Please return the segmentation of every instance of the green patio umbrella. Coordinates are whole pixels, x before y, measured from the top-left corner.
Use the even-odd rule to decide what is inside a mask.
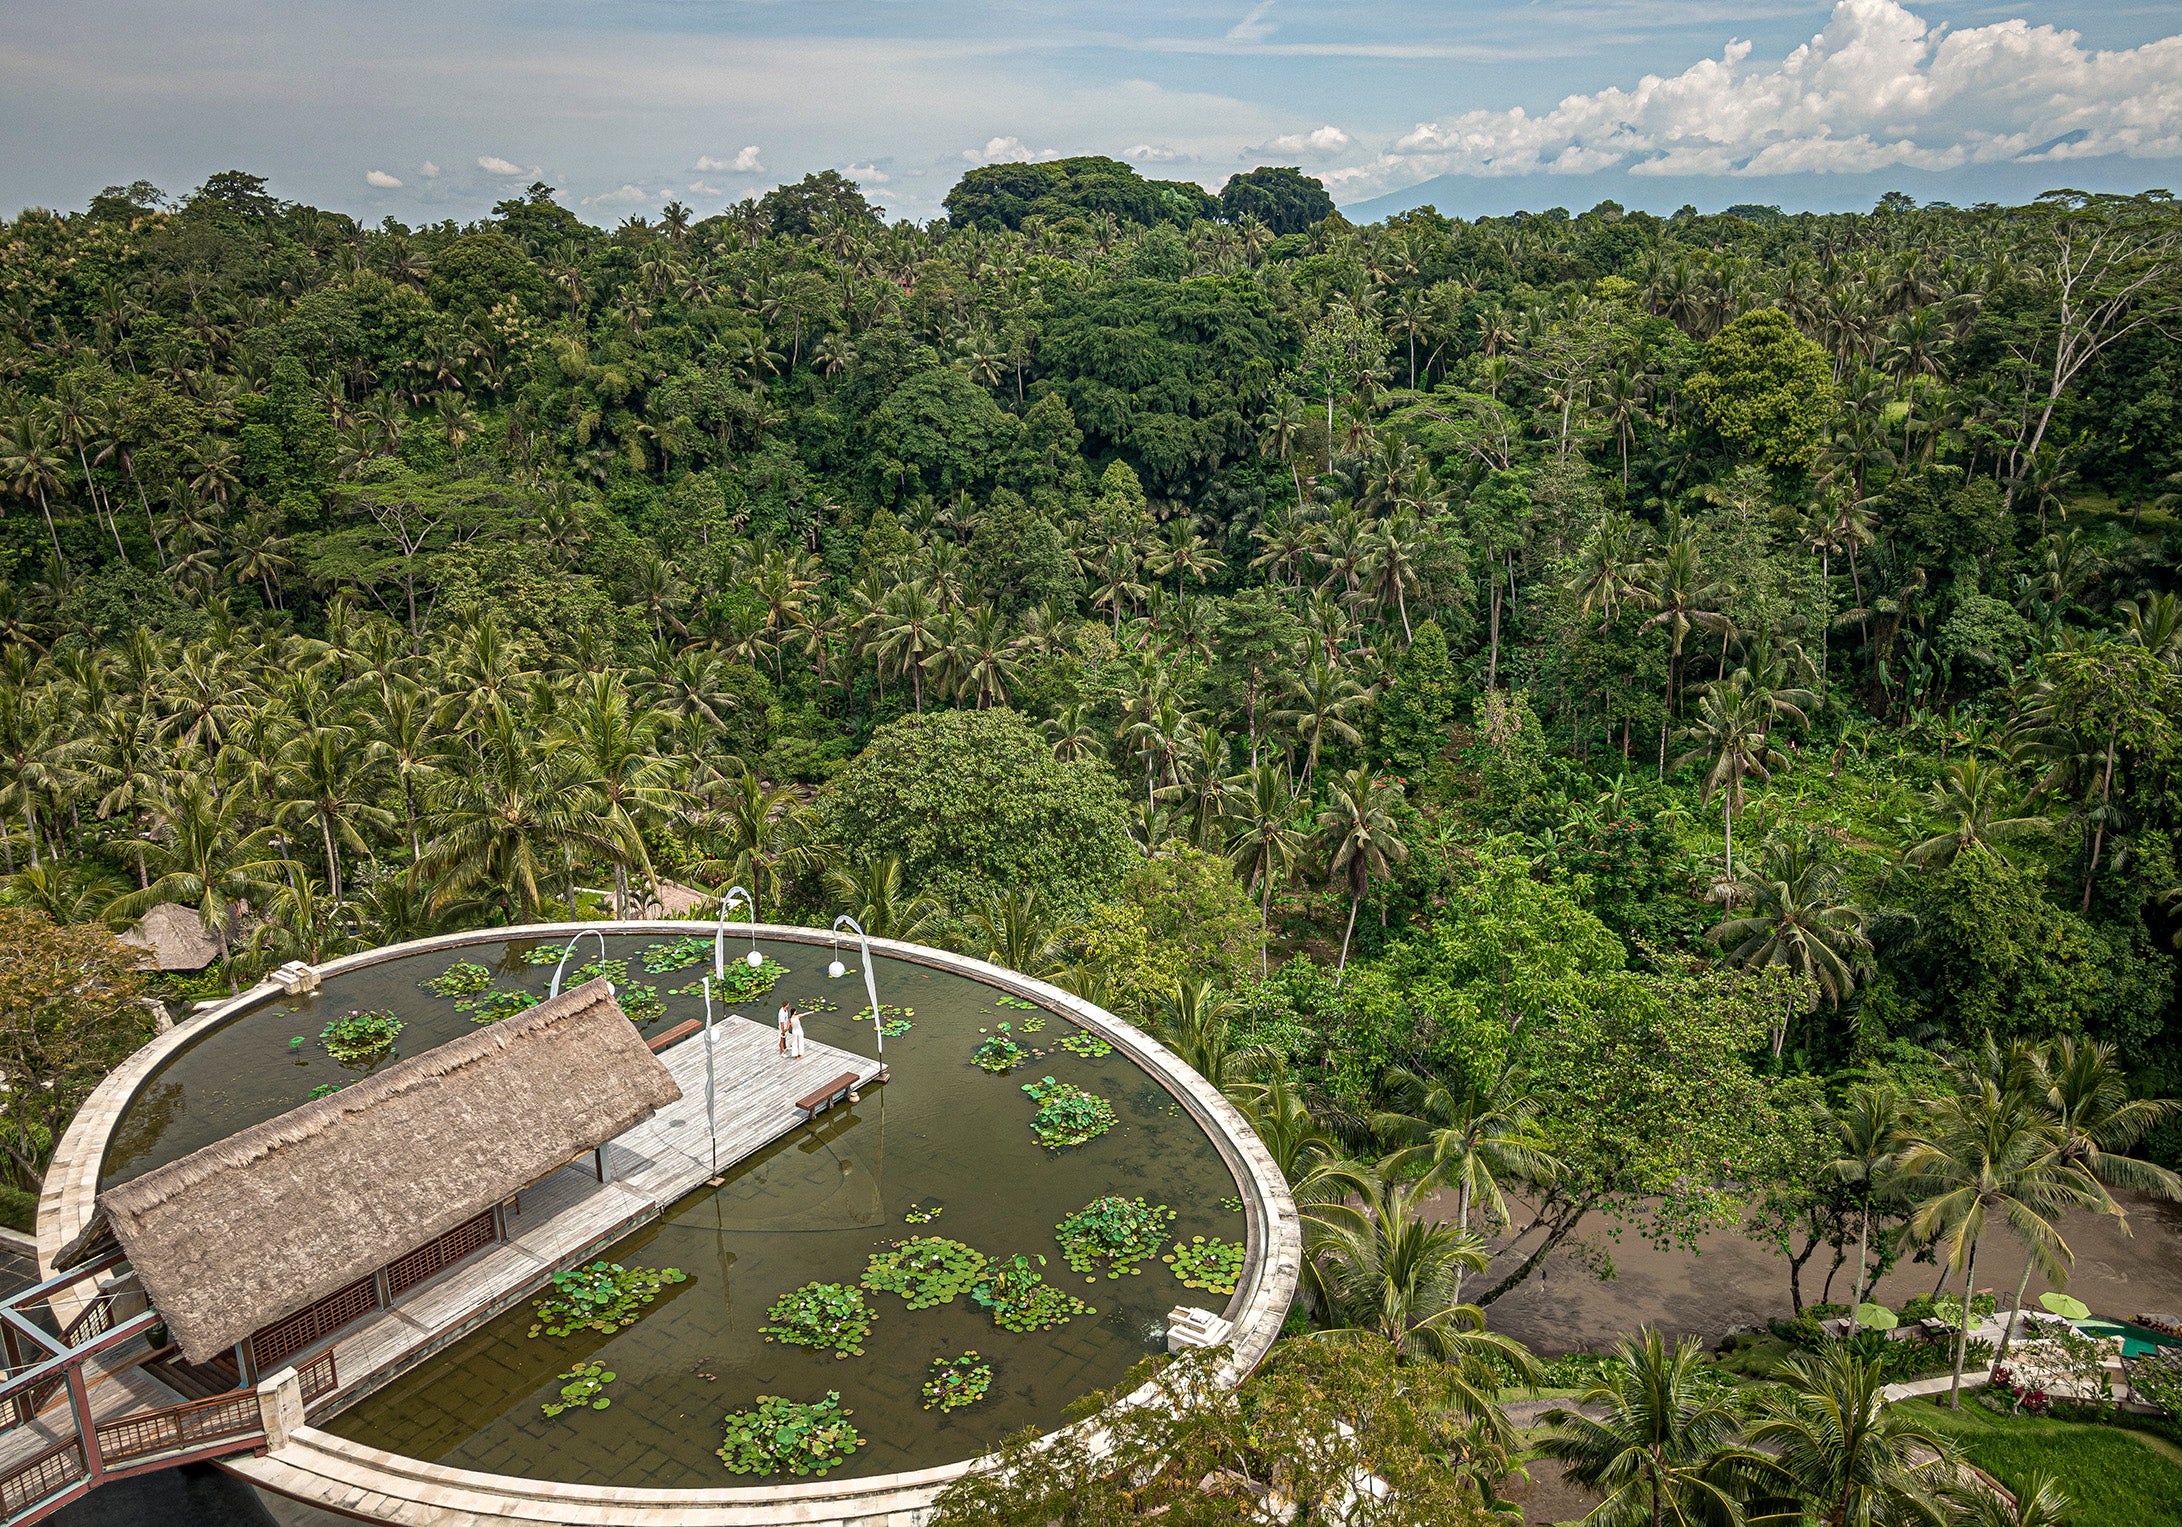
[[[2039,1295],[2039,1304],[2050,1313],[2071,1321],[2087,1319],[2091,1313],[2086,1305],[2073,1297],[2054,1291],[2050,1291]]]
[[[1894,1330],[1900,1324],[1896,1313],[1885,1306],[1872,1303],[1863,1303],[1856,1307],[1856,1320],[1862,1328],[1881,1331]]]

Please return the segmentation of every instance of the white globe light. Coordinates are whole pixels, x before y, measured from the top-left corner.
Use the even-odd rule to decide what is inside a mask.
[[[842,962],[837,959],[828,964],[827,971],[829,978],[840,979],[845,973],[845,967]]]
[[[752,949],[745,957],[746,963],[753,969],[760,968],[763,958],[759,951]]]

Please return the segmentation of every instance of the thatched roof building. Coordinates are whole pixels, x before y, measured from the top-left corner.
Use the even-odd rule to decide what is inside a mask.
[[[205,969],[219,957],[219,944],[197,909],[177,903],[159,903],[143,915],[133,929],[118,936],[122,944],[150,951],[154,968],[163,971],[194,972]]]
[[[92,1220],[57,1260],[65,1268],[94,1255],[110,1235],[126,1253],[187,1359],[202,1363],[254,1332],[323,1298],[502,1202],[542,1176],[626,1131],[681,1095],[676,1083],[614,1001],[607,982],[596,979],[507,1019],[430,1050],[99,1194]]]

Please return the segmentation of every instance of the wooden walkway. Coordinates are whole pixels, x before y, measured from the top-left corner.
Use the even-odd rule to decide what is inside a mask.
[[[391,1307],[333,1335],[341,1383],[320,1414],[335,1413],[529,1296],[559,1271],[580,1264],[630,1231],[656,1218],[686,1193],[804,1124],[794,1102],[832,1074],[854,1071],[861,1088],[883,1078],[883,1064],[809,1039],[800,1062],[779,1057],[775,1029],[733,1016],[714,1023],[713,1040],[718,1158],[715,1168],[705,1114],[705,1042],[700,1034],[660,1054],[684,1096],[604,1147],[608,1182],[598,1182],[589,1155],[524,1192],[509,1219],[510,1237],[402,1295]],[[290,1360],[299,1367],[324,1348],[322,1343]]]

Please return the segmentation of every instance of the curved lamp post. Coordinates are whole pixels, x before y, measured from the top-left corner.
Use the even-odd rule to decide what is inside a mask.
[[[855,931],[860,942],[863,962],[863,973],[874,1021],[876,1042],[879,1051],[883,1053],[883,1022],[876,992],[872,961],[867,935],[854,918],[845,914],[835,919],[833,925],[833,958],[826,969],[829,979],[838,979],[845,974],[845,968],[840,958],[839,937],[841,928],[846,925]]]
[[[556,966],[549,991],[549,1000],[560,995],[563,972],[580,939],[587,934],[598,939],[600,952],[599,961],[603,965],[608,956],[603,933],[593,927],[579,931],[569,942]],[[613,994],[613,984],[608,981],[609,994]]]
[[[729,888],[722,898],[715,936],[715,980],[724,980],[724,939],[730,913],[738,904],[748,909],[750,920],[752,947],[744,957],[745,962],[754,970],[761,967],[764,958],[757,947],[757,910],[754,898],[743,888],[738,885]]]

